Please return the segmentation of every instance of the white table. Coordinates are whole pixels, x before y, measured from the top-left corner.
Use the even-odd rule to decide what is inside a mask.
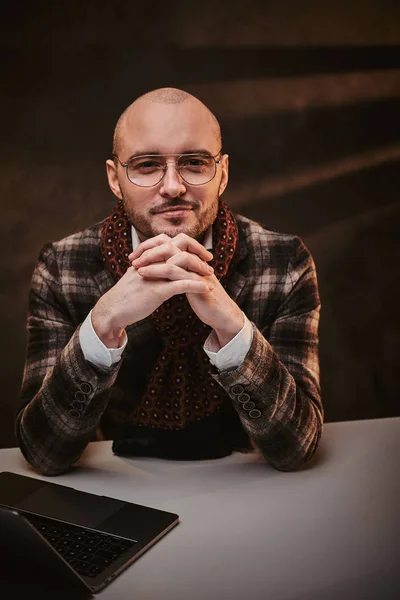
[[[72,471],[51,481],[102,495],[106,495],[175,512],[180,515],[181,523],[131,566],[99,595],[100,600],[248,600],[383,599],[400,598],[400,532],[399,517],[400,495],[400,418],[328,424],[325,428],[320,448],[310,467],[295,473],[282,473],[274,470],[253,454],[235,454],[224,459],[195,462],[178,462],[139,458],[123,458],[112,455],[110,442],[92,443]],[[0,469],[39,477],[25,462],[17,448],[0,450]]]

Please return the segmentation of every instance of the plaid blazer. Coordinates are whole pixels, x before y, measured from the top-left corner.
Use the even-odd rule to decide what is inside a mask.
[[[315,452],[322,432],[323,416],[319,385],[318,328],[320,305],[315,267],[309,252],[299,237],[266,230],[257,223],[237,215],[239,234],[239,259],[227,290],[252,323],[254,331],[252,344],[242,364],[237,368],[221,372],[214,371],[213,377],[227,392],[240,425],[255,448],[259,450],[271,465],[280,470],[293,470],[309,459]],[[107,430],[107,408],[116,394],[134,396],[132,377],[129,385],[114,385],[122,364],[128,365],[130,374],[135,371],[135,350],[141,352],[150,347],[155,331],[149,318],[127,327],[128,344],[121,361],[109,367],[98,367],[85,360],[79,342],[79,327],[101,296],[115,284],[114,279],[101,260],[100,237],[102,222],[55,243],[48,244],[42,249],[32,277],[27,325],[28,335],[27,351],[19,406],[16,413],[16,436],[23,455],[40,473],[52,475],[64,472],[79,458],[87,444],[95,438],[100,424]]]

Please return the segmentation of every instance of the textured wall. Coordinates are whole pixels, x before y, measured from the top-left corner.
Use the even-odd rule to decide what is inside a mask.
[[[155,87],[170,85],[183,88],[199,96],[217,114],[223,128],[224,148],[231,158],[231,181],[224,198],[234,209],[272,228],[301,235],[314,255],[318,270],[323,307],[320,332],[323,394],[327,421],[386,416],[400,413],[395,375],[400,355],[400,323],[396,290],[399,257],[400,121],[400,4],[391,1],[257,2],[181,2],[131,3],[87,0],[83,2],[19,2],[2,9],[0,41],[3,61],[3,91],[1,97],[1,234],[0,311],[3,342],[0,347],[2,397],[0,407],[0,446],[13,445],[12,414],[22,375],[25,341],[25,321],[30,277],[40,246],[104,217],[114,202],[106,183],[104,161],[110,154],[113,126],[120,113],[136,96]]]

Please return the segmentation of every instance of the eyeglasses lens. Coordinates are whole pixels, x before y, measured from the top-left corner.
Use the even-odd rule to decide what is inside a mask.
[[[208,182],[215,176],[216,170],[216,163],[213,157],[197,155],[185,155],[178,158],[175,164],[175,167],[184,181],[193,185],[200,185]],[[131,182],[139,186],[146,187],[150,187],[160,182],[163,177],[167,167],[167,160],[163,157],[158,157],[142,156],[131,160],[128,166],[128,176]]]

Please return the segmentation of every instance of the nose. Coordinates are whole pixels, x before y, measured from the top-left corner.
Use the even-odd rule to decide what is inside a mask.
[[[176,163],[173,161],[167,161],[166,166],[166,170],[163,178],[161,182],[160,193],[163,196],[174,197],[178,197],[182,195],[186,192],[186,188],[183,180],[176,168]]]

